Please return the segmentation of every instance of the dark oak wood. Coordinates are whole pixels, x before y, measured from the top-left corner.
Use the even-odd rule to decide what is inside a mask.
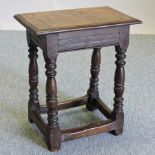
[[[110,117],[111,119],[112,110],[99,98],[97,98],[93,100],[94,106],[105,116],[109,119]]]
[[[47,78],[46,89],[46,95],[47,93],[46,100],[48,109],[47,112],[48,118],[47,135],[48,133],[47,140],[47,145],[49,150],[51,150],[56,151],[60,149],[60,130],[58,122],[58,108],[57,103],[58,105],[57,96],[57,89],[55,75],[56,77],[56,59],[48,59],[47,57],[46,62],[46,74]]]
[[[67,39],[59,40],[59,51],[61,52],[74,50],[85,49],[92,48],[96,47],[97,48],[104,45],[105,46],[113,45],[118,44],[119,40],[119,35],[117,32],[116,34],[100,35],[96,35],[88,37],[79,37],[71,39]]]
[[[83,33],[83,31],[78,29],[79,30],[74,31],[72,30],[68,32],[59,32],[58,35],[58,40],[69,39],[79,38],[90,37],[94,36],[103,35],[103,36],[106,35],[117,34],[119,31],[119,27],[115,26],[117,27],[113,27],[99,28],[101,27],[94,29],[96,28],[92,29],[85,29],[84,32],[86,33]],[[107,30],[108,28],[108,32]]]
[[[39,107],[38,92],[38,87],[37,89],[38,83],[38,67],[37,60],[38,56],[37,52],[38,52],[37,46],[33,43],[28,34],[27,35],[27,39],[29,48],[28,52],[29,50],[29,57],[30,61],[29,66],[29,86],[30,84],[29,94],[28,111],[28,118],[31,123],[33,122],[32,118],[31,117],[31,111],[39,111]]]
[[[116,55],[116,63],[115,61],[116,67],[114,79],[114,91],[115,95],[114,100],[114,108],[112,114],[112,119],[117,120],[118,120],[118,122],[122,124],[120,128],[116,130],[113,131],[114,134],[117,135],[121,134],[123,131],[124,117],[123,108],[123,97],[124,89],[125,75],[125,71],[124,67],[126,62],[125,61],[124,59],[126,58],[125,52],[127,51],[127,48],[129,44],[129,28],[130,27],[126,26],[122,28],[120,34],[120,44],[116,46],[115,45]]]
[[[44,136],[47,137],[47,125],[41,116],[37,111],[33,111],[31,114],[31,118],[33,121],[33,123],[34,121],[36,125]]]
[[[58,110],[62,110],[70,108],[72,108],[84,105],[88,102],[88,97],[86,94],[85,96],[78,98],[66,101],[60,102],[58,104]],[[40,108],[40,113],[42,114],[47,113],[47,106],[45,105],[41,105]]]
[[[91,71],[90,69],[91,75],[90,82],[90,86],[87,92],[88,96],[89,96],[88,98],[88,102],[86,106],[89,111],[90,109],[90,111],[95,109],[95,106],[93,106],[93,99],[98,98],[99,96],[98,83],[99,79],[98,77],[100,69],[101,58],[101,54],[100,52],[101,48],[95,48],[92,55],[91,64]]]
[[[58,151],[61,147],[61,142],[105,132],[111,132],[116,135],[122,134],[124,122],[123,103],[123,97],[125,77],[125,71],[124,67],[127,48],[129,43],[129,31],[130,25],[141,23],[141,21],[108,7],[98,7],[96,8],[86,8],[70,10],[54,11],[35,13],[31,13],[16,15],[14,16],[20,23],[26,27],[29,50],[29,57],[30,61],[29,70],[30,97],[28,107],[28,115],[30,122],[34,122],[38,127],[46,139],[48,149],[51,151]],[[56,70],[56,63],[59,53],[70,51],[75,52],[75,50],[84,49],[88,48],[92,48],[93,52],[91,60],[91,70],[90,68],[91,75],[89,87],[86,96],[72,100],[62,102],[58,102],[57,95]],[[112,111],[100,98],[98,84],[99,80],[98,76],[100,71],[101,55],[100,49],[104,46],[115,46],[116,56],[116,69],[114,79],[114,107]],[[81,127],[61,130],[59,126],[58,117],[58,110],[60,110],[75,107],[85,105],[88,110],[93,110],[97,109],[109,119]],[[43,54],[45,61],[46,74],[47,78],[46,87],[46,101],[47,105],[40,106],[38,96],[38,82],[37,47],[39,47],[43,50]],[[43,119],[41,114],[47,113],[47,124]]]

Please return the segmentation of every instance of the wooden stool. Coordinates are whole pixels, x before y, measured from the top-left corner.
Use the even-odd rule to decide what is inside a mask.
[[[26,27],[27,33],[27,38],[29,49],[29,57],[30,61],[29,68],[29,77],[30,91],[28,106],[28,117],[30,122],[36,124],[46,139],[48,149],[52,151],[58,151],[61,146],[61,142],[69,140],[99,133],[111,131],[113,134],[118,135],[122,133],[123,129],[124,115],[122,107],[123,107],[123,98],[125,75],[124,67],[125,63],[125,53],[127,49],[129,41],[129,25],[142,23],[141,21],[117,11],[109,7],[99,7],[95,8],[86,8],[70,10],[30,13],[15,15],[15,17],[20,23]],[[80,98],[59,103],[57,97],[57,88],[55,76],[56,76],[56,63],[59,52],[73,51],[88,48],[94,48],[91,63],[91,71],[90,85],[86,95]],[[100,51],[102,46],[115,46],[116,54],[116,68],[114,82],[114,91],[115,95],[114,100],[114,107],[111,111],[99,97],[98,84],[98,77],[100,69],[101,55]],[[92,124],[82,127],[61,130],[59,127],[58,118],[58,110],[61,110],[82,105],[86,105],[86,108],[91,111],[97,109],[108,118],[106,121],[101,121],[100,123]],[[44,58],[46,63],[45,67],[47,79],[46,86],[46,100],[47,106],[40,106],[38,98],[38,82],[37,47],[40,47],[43,51]],[[47,125],[40,115],[47,112],[48,118],[48,122]]]

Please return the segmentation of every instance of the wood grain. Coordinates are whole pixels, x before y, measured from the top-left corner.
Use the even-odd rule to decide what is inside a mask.
[[[109,44],[114,45],[119,43],[119,34],[115,34],[111,35],[99,35],[87,37],[83,37],[71,39],[67,39],[59,40],[59,52],[70,51],[70,50],[83,49],[88,48],[99,47],[109,45],[107,46],[111,45]]]
[[[116,25],[126,25],[138,23],[141,23],[141,21],[134,18],[109,7],[96,7],[92,8],[84,8],[68,10],[55,11],[39,12],[31,13],[19,14],[14,16],[19,22],[27,28],[39,35],[40,34],[55,33],[53,32],[68,31],[78,29],[85,29],[97,27],[104,27]]]

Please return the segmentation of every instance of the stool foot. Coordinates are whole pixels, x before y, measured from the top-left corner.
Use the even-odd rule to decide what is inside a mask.
[[[30,116],[31,115],[28,115],[28,119],[30,123],[34,123]]]
[[[47,140],[47,147],[49,151],[55,152],[60,150],[61,148],[61,137],[60,139],[61,136],[59,127],[52,129],[48,129],[47,133],[48,133],[46,140]]]
[[[116,136],[121,135],[123,132],[123,128],[122,128],[115,130],[111,131],[112,134]]]
[[[95,108],[94,106],[90,104],[86,104],[86,108],[88,111],[92,111],[96,110],[96,106]]]
[[[99,79],[98,77],[100,70],[101,57],[101,53],[100,52],[101,48],[94,48],[92,55],[91,62],[91,67],[90,71],[91,75],[90,81],[89,88],[87,92],[88,98],[88,102],[86,106],[87,110],[91,111],[96,110],[96,108],[93,102],[94,100],[95,99],[99,97],[98,84]]]
[[[118,114],[117,114],[113,112],[112,111],[111,117],[114,121],[115,119],[117,123],[117,128],[116,129],[111,131],[112,134],[116,136],[119,135],[123,133],[124,119],[124,113],[123,112]]]

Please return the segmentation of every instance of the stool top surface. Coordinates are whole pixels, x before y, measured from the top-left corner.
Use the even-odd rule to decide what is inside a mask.
[[[38,35],[50,33],[54,33],[59,32],[76,30],[83,29],[95,28],[100,27],[104,27],[122,25],[128,25],[137,24],[141,23],[141,21],[111,8],[106,6],[106,7],[85,8],[74,9],[70,10],[61,10],[42,12],[26,13],[22,14],[18,14],[14,16],[21,24],[31,31],[35,32]]]

